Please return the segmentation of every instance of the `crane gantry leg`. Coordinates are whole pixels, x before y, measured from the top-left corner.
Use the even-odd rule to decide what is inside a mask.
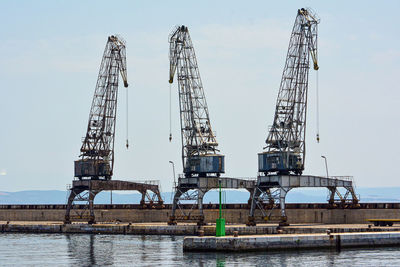
[[[203,177],[194,177],[188,178],[184,177],[180,177],[176,186],[172,206],[172,212],[167,224],[171,225],[175,225],[179,222],[195,222],[199,225],[205,225],[205,217],[203,207],[204,206],[203,202],[204,196],[208,191],[219,188],[219,183],[221,183],[221,188],[230,189],[245,189],[250,192],[250,199],[253,193],[255,182],[254,180],[233,178]]]
[[[72,222],[72,220],[85,221],[91,224],[96,222],[96,217],[94,203],[95,198],[97,194],[103,191],[139,191],[142,195],[141,206],[144,208],[164,207],[159,187],[156,181],[140,182],[133,182],[114,180],[110,180],[106,181],[102,180],[75,180],[72,185],[68,199],[64,222],[68,224]]]
[[[267,176],[259,176],[255,185],[255,190],[253,194],[249,215],[248,226],[253,226],[257,223],[273,222],[277,222],[282,226],[288,225],[288,219],[285,205],[287,193],[294,188],[321,187],[329,188],[330,194],[329,203],[331,207],[344,208],[359,208],[359,200],[354,191],[353,182],[351,177],[326,177],[302,175],[271,175]],[[347,192],[343,195],[339,193],[338,188],[344,188]],[[339,196],[339,200],[335,200],[334,195]],[[279,210],[279,213],[274,212],[274,210]]]

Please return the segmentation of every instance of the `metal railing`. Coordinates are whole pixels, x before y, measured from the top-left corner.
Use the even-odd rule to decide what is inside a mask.
[[[328,176],[330,177],[326,177],[328,178],[340,180],[350,181],[353,182],[354,180],[353,176]]]
[[[128,180],[128,182],[140,183],[152,185],[156,185],[160,186],[160,180]]]

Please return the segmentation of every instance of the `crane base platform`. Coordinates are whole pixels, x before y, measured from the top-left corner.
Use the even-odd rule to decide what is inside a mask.
[[[291,189],[298,188],[326,187],[329,191],[328,198],[329,207],[334,208],[359,208],[359,199],[355,193],[352,176],[340,176],[326,177],[306,175],[270,175],[268,176],[258,176],[251,199],[251,205],[250,214],[247,225],[252,226],[256,225],[257,222],[274,221],[279,222],[280,225],[288,225],[287,220],[285,206],[285,199],[287,194]],[[271,211],[280,208],[280,216],[273,216]],[[261,212],[261,218],[257,218],[254,214],[258,208]],[[343,195],[337,188],[345,188],[345,192]]]
[[[86,220],[90,224],[95,223],[95,216],[93,207],[95,196],[102,191],[116,191],[120,190],[129,191],[137,191],[142,194],[140,204],[145,207],[146,206],[151,207],[155,205],[162,206],[163,204],[158,184],[154,181],[142,182],[136,182],[116,180],[74,180],[71,187],[69,188],[70,192],[68,199],[64,223],[69,224],[71,220],[76,218]],[[83,204],[84,208],[74,209],[77,203]],[[74,211],[74,215],[70,215],[71,211]]]
[[[204,195],[210,190],[217,189],[221,186],[222,189],[245,189],[250,192],[250,196],[252,196],[256,180],[250,178],[246,179],[221,177],[191,177],[189,178],[183,177],[178,178],[178,183],[175,188],[175,192],[172,205],[172,212],[168,222],[169,225],[176,225],[178,221],[193,222],[197,222],[198,225],[204,225],[203,200]],[[192,204],[190,209],[184,209],[184,204],[186,204],[190,201]],[[178,209],[179,214],[176,214]]]

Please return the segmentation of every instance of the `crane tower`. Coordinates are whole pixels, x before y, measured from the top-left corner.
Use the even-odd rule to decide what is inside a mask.
[[[317,26],[320,20],[308,9],[303,8],[298,10],[297,15],[290,39],[288,52],[276,104],[274,120],[269,132],[266,142],[265,152],[259,154],[259,172],[263,172],[267,175],[272,173],[285,174],[294,174],[301,175],[304,169],[305,153],[306,152],[305,145],[306,119],[309,64],[309,58],[311,55],[314,70],[318,70],[317,55]]]
[[[188,28],[184,26],[177,26],[169,36],[170,50],[169,54],[170,62],[169,83],[172,84],[175,73],[177,74],[179,97],[182,146],[182,155],[183,171],[186,177],[201,176],[220,176],[224,171],[224,156],[219,154],[218,145],[216,138],[211,126],[207,104],[201,80],[193,45],[189,33]]]
[[[317,50],[317,27],[320,21],[310,9],[302,8],[298,10],[291,36],[276,105],[274,119],[266,141],[266,151],[258,154],[259,175],[252,196],[249,220],[247,225],[256,225],[256,209],[260,209],[262,221],[279,221],[280,225],[288,225],[285,207],[285,199],[288,192],[293,188],[308,187],[314,188],[325,187],[329,189],[329,206],[334,207],[359,207],[358,200],[354,190],[352,177],[345,176],[333,177],[326,177],[307,175],[301,175],[304,169],[305,155],[306,114],[307,106],[308,81],[310,56],[313,62],[313,69],[318,71]],[[345,194],[339,193],[340,186],[346,190]],[[280,207],[280,215],[273,211]]]
[[[157,204],[162,205],[163,201],[160,193],[159,186],[156,184],[116,180],[112,180],[114,164],[114,146],[118,89],[119,74],[121,74],[125,87],[128,87],[127,76],[126,53],[125,41],[120,37],[112,35],[108,37],[101,64],[94,95],[92,102],[87,129],[80,151],[80,159],[74,162],[74,175],[78,180],[73,180],[68,199],[64,222],[71,223],[71,219],[86,220],[90,223],[95,223],[94,202],[96,195],[102,191],[129,190],[139,191],[142,195],[141,204],[143,206]],[[70,211],[74,211],[72,216]]]
[[[172,211],[167,224],[173,225],[180,221],[187,221],[197,222],[198,225],[204,225],[203,199],[204,195],[210,190],[220,188],[245,189],[252,193],[254,186],[254,181],[245,180],[236,178],[220,177],[221,173],[224,173],[224,156],[219,153],[217,140],[211,126],[207,104],[193,46],[187,26],[179,26],[174,28],[169,37],[169,56],[170,60],[169,83],[173,83],[175,73],[178,81],[178,87],[180,112],[182,151],[182,159],[184,176],[178,178],[178,182],[175,185],[175,189],[172,206]],[[188,202],[192,203],[191,208],[187,209]]]
[[[80,159],[75,162],[75,177],[82,179],[99,179],[110,180],[113,174],[114,158],[114,144],[116,115],[118,88],[119,72],[121,75],[124,83],[124,87],[128,87],[127,78],[126,56],[125,43],[120,37],[114,36],[109,36],[104,52],[93,99],[90,112],[86,135],[80,150]]]

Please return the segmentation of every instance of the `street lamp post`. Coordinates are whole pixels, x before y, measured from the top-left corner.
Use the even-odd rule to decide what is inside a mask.
[[[169,161],[170,164],[172,164],[173,170],[173,175],[174,183],[174,187],[176,187],[175,171],[174,161],[173,163],[173,161]]]
[[[326,170],[327,178],[329,178],[328,169],[327,160],[326,156],[322,156],[324,155],[320,156],[325,160],[325,164]]]
[[[172,164],[173,170],[173,176],[174,182],[173,182],[174,184],[173,185],[171,197],[171,202],[173,202],[173,196],[176,189],[176,185],[175,174],[175,168],[174,163],[173,161],[169,161],[170,164]]]

